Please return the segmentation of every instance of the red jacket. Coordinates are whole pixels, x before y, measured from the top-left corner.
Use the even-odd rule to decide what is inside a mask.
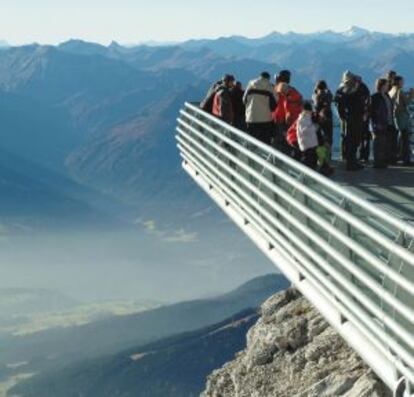
[[[284,95],[280,94],[279,93],[277,106],[273,114],[273,121],[277,124],[285,124],[286,116],[285,108],[286,106],[286,98]]]
[[[303,99],[301,94],[293,87],[289,87],[287,95],[279,94],[279,100],[277,108],[273,114],[273,118],[276,123],[283,124],[290,126],[296,121],[302,111],[302,105]]]
[[[290,146],[297,146],[298,144],[297,130],[298,120],[296,120],[289,128],[287,132],[286,140]]]
[[[214,97],[213,103],[212,114],[226,122],[233,125],[234,119],[234,111],[232,102],[229,90],[224,87],[217,91]]]

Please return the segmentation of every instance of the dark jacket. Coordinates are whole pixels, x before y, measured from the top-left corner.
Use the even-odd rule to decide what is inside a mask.
[[[222,85],[217,91],[214,97],[212,113],[217,117],[230,124],[233,124],[234,120],[234,113],[231,95],[229,90],[226,86]]]
[[[388,111],[386,101],[384,97],[381,93],[377,93],[371,96],[371,122],[374,134],[385,134],[387,130],[388,126]]]
[[[320,119],[332,119],[333,116],[332,109],[333,96],[330,90],[324,90],[318,92],[313,95],[313,99],[315,110],[318,115]]]
[[[349,121],[349,119],[363,119],[366,113],[368,108],[367,101],[369,97],[369,91],[368,96],[364,89],[359,88],[355,90],[347,91],[344,87],[340,87],[336,92],[335,101],[338,111],[339,115],[342,120]]]
[[[244,95],[244,91],[239,88],[235,87],[230,91],[232,103],[234,115],[234,124],[237,128],[242,129],[246,128],[245,127],[245,110],[246,112],[245,106],[243,100]]]
[[[313,100],[315,107],[315,111],[317,115],[319,124],[320,124],[326,142],[332,145],[333,143],[333,115],[332,108],[333,96],[330,90],[324,90],[318,92],[313,95]]]
[[[364,124],[368,116],[367,111],[367,99],[365,90],[361,89],[361,85],[351,84],[342,84],[336,92],[335,100],[340,118],[342,122],[344,136],[348,136],[347,143],[353,148],[360,144],[363,136]]]
[[[370,103],[371,98],[369,89],[365,83],[361,82],[358,89],[357,93],[360,98],[361,102],[361,106],[365,107],[364,108],[364,114],[368,116],[369,115]]]

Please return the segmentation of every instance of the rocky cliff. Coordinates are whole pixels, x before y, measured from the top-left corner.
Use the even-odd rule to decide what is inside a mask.
[[[261,306],[261,318],[248,332],[246,349],[237,354],[235,359],[214,372],[208,378],[207,385],[202,397],[344,397],[387,397],[392,395],[388,389],[364,363],[359,357],[329,325],[317,311],[294,289],[289,289],[272,297]]]

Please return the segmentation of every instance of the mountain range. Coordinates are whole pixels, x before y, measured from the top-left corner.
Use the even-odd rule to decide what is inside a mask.
[[[251,286],[215,299],[206,298],[229,290],[250,278],[275,270],[209,201],[182,171],[174,136],[177,114],[185,101],[199,102],[209,86],[225,73],[232,73],[245,84],[265,69],[273,74],[288,67],[293,73],[293,84],[309,98],[316,80],[324,78],[334,91],[346,69],[361,75],[371,88],[376,78],[393,69],[404,75],[408,86],[414,85],[414,34],[390,35],[354,27],[345,33],[323,32],[313,34],[275,33],[256,39],[235,36],[155,46],[151,45],[123,46],[114,42],[107,46],[73,39],[56,46],[33,44],[19,47],[0,45],[0,261],[3,271],[0,288],[49,288],[81,301],[125,298],[142,299],[155,298],[170,304],[150,311],[125,316],[106,318],[76,327],[55,328],[20,337],[9,335],[2,338],[0,380],[42,372],[44,382],[67,387],[72,375],[76,380],[75,392],[90,393],[85,387],[85,365],[91,368],[91,380],[99,385],[108,373],[117,374],[126,387],[146,387],[143,372],[153,381],[164,367],[177,374],[181,368],[173,368],[191,345],[198,356],[186,358],[197,373],[195,385],[180,385],[167,378],[158,390],[186,390],[187,396],[200,390],[201,375],[225,362],[241,345],[244,324],[220,334],[212,332],[235,322],[233,316],[242,319],[255,314],[243,310],[255,307],[275,290],[286,287],[286,280],[276,275],[260,281],[258,290]],[[213,349],[215,334],[224,353],[205,366],[194,363]],[[37,376],[26,384],[43,390],[44,384]],[[174,340],[164,339],[184,332],[197,332]],[[143,347],[145,352],[156,349],[157,354],[141,357]],[[115,377],[108,390],[118,390]],[[64,373],[63,365],[75,365]],[[128,396],[131,390],[127,388],[120,395]],[[62,371],[50,376],[50,369]],[[139,374],[143,383],[133,380]]]
[[[284,67],[293,70],[293,84],[309,97],[316,80],[324,78],[334,90],[343,71],[349,69],[363,76],[371,88],[375,79],[391,68],[405,75],[408,85],[414,85],[411,67],[414,61],[414,34],[391,35],[354,27],[343,33],[328,31],[310,34],[280,33],[274,32],[264,37],[252,39],[236,36],[207,40],[190,40],[179,44],[154,46],[142,45],[125,47],[115,42],[107,46],[73,39],[57,46],[32,45],[4,48],[0,55],[0,97],[3,126],[1,130],[2,148],[70,176],[78,182],[126,201],[148,205],[156,213],[168,202],[186,208],[200,199],[179,170],[179,160],[176,153],[173,133],[176,115],[183,102],[200,100],[208,86],[226,72],[234,73],[244,84],[264,69],[274,73]]]
[[[108,318],[80,326],[63,328],[59,327],[28,335],[9,335],[2,338],[4,347],[0,363],[6,364],[12,362],[31,361],[37,359],[53,365],[83,358],[91,358],[128,348],[132,346],[146,343],[182,332],[193,330],[219,322],[244,309],[258,306],[260,302],[274,292],[288,287],[288,281],[281,275],[268,275],[257,278],[230,292],[214,298],[196,300],[167,305],[151,310],[136,314]],[[55,363],[51,362],[47,357],[54,357]]]
[[[59,370],[54,370],[26,381],[13,388],[11,392],[23,397],[55,397],[57,392],[60,397],[76,397],[80,395],[91,397],[111,397],[115,396],[130,397],[164,397],[168,396],[181,397],[198,397],[206,384],[206,376],[214,370],[233,358],[235,353],[245,348],[246,331],[259,319],[255,309],[247,309],[219,323],[194,331],[168,338],[146,345],[120,352],[115,355],[77,363]]]
[[[79,326],[58,327],[28,335],[0,336],[0,343],[4,346],[0,360],[0,380],[30,373],[36,375],[16,393],[25,396],[37,395],[54,396],[58,389],[61,396],[78,396],[80,392],[90,396],[110,396],[114,389],[123,390],[123,396],[131,396],[143,387],[147,391],[141,395],[165,395],[167,390],[181,389],[183,396],[188,396],[195,391],[201,392],[207,374],[230,358],[244,346],[245,333],[257,317],[255,310],[261,302],[276,292],[283,290],[289,286],[289,282],[281,275],[266,275],[252,280],[229,293],[214,297],[168,305],[130,315],[114,316]],[[104,374],[112,373],[110,379]],[[68,387],[67,380],[72,386]]]
[[[79,237],[78,241],[64,242],[57,258],[68,257],[68,245],[74,253],[88,248],[97,253],[95,241],[101,241],[97,247],[107,247],[102,242],[103,235],[126,230],[131,235],[108,239],[114,246],[111,252],[121,252],[116,261],[126,263],[127,270],[118,271],[116,276],[129,272],[131,259],[140,257],[139,288],[132,286],[133,276],[119,281],[123,291],[145,291],[151,283],[150,278],[165,260],[170,264],[157,273],[166,276],[162,286],[175,287],[196,271],[198,282],[192,282],[187,294],[220,292],[270,270],[270,266],[221,214],[182,171],[174,136],[177,114],[185,101],[200,101],[211,83],[228,71],[245,83],[264,69],[274,73],[285,67],[293,71],[293,84],[308,98],[317,79],[325,78],[332,89],[336,87],[344,70],[349,69],[362,75],[370,88],[377,77],[392,68],[405,75],[407,85],[414,85],[411,69],[414,62],[414,34],[394,35],[371,32],[355,27],[344,33],[322,32],[313,34],[275,33],[256,39],[235,36],[209,40],[194,40],[172,45],[150,46],[123,46],[115,42],[107,46],[73,39],[57,46],[35,45],[3,48],[0,52],[0,135],[1,143],[0,192],[0,232],[5,236],[22,234],[33,236],[48,232],[94,228],[98,235]],[[0,252],[0,260],[10,265],[5,274],[16,274],[16,253],[26,249],[8,242]],[[74,285],[74,268],[62,266],[67,284]],[[100,285],[95,276],[107,273],[92,271],[86,280],[97,290]],[[32,283],[42,273],[26,268],[23,272]],[[110,251],[102,260],[110,262],[104,268],[115,269]],[[179,295],[188,289],[176,287],[174,298],[190,298]],[[71,261],[82,263],[78,267],[86,274],[84,258]],[[4,279],[4,286],[16,286],[16,281]],[[181,282],[169,283],[171,271]],[[43,273],[53,275],[54,262]],[[40,253],[37,249],[26,256],[32,259]],[[42,256],[36,262],[45,264],[50,260]],[[31,287],[22,281],[18,286]],[[202,254],[209,251],[209,259]]]

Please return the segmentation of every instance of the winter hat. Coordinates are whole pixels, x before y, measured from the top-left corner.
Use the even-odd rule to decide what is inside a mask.
[[[355,79],[355,75],[350,71],[348,70],[344,72],[342,78],[342,83],[347,83]]]

